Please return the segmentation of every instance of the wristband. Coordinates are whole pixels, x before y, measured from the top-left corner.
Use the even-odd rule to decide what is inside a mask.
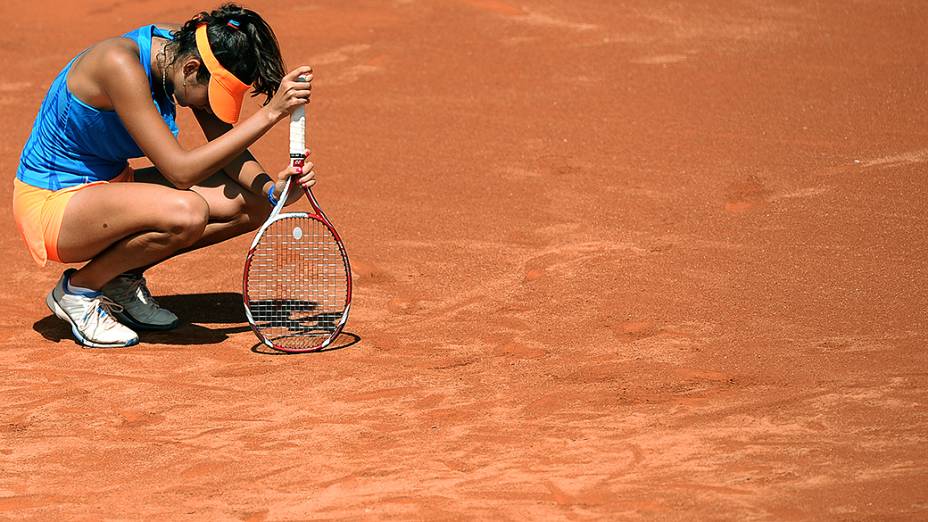
[[[276,206],[277,205],[279,201],[278,199],[274,197],[274,193],[276,186],[276,184],[272,184],[267,196],[268,200],[271,204],[272,206]]]

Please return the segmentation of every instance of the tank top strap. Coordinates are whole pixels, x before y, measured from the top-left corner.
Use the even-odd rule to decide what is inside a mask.
[[[132,35],[137,43],[139,50],[139,56],[141,64],[149,80],[150,87],[154,90],[154,86],[152,82],[151,57],[152,33],[156,26],[151,25],[144,26],[134,31],[135,34],[130,33],[126,36]]]
[[[170,30],[165,29],[152,25],[152,34],[157,37],[173,40],[173,37]]]
[[[150,89],[154,102],[174,135],[177,136],[178,132],[174,119],[175,115],[174,103],[163,90],[161,85],[156,85],[151,68],[152,37],[157,37],[174,40],[170,31],[151,24],[139,28],[134,31],[125,34],[124,37],[136,40],[139,51],[140,62],[148,78]]]
[[[158,37],[171,40],[173,39],[170,31],[150,24],[124,34],[123,37],[136,41],[139,51],[139,56],[140,62],[149,80],[150,86],[153,91],[157,91],[153,82],[151,66],[151,59],[152,37]]]

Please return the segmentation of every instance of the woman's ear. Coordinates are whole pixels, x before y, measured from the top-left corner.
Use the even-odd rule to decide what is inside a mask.
[[[185,78],[189,78],[191,74],[194,75],[194,80],[198,71],[202,64],[202,63],[199,59],[190,57],[184,62],[183,69],[183,73]]]

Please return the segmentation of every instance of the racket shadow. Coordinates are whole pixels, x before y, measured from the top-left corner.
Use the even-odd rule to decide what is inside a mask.
[[[276,356],[291,356],[310,355],[336,351],[348,348],[360,342],[362,338],[358,335],[350,332],[342,331],[334,343],[325,349],[299,353],[292,353],[275,350],[260,342],[251,347],[251,351],[256,354]]]
[[[225,292],[224,293],[182,294],[162,296],[157,297],[159,304],[177,315],[181,323],[177,328],[169,331],[138,331],[142,342],[173,345],[193,345],[216,344],[226,341],[231,334],[251,331],[245,318],[242,297],[239,293]],[[47,340],[54,342],[69,341],[73,340],[69,324],[50,314],[33,323],[33,329]]]
[[[242,331],[249,330],[245,316],[242,294],[231,292],[219,292],[217,293],[189,294],[166,295],[155,298],[161,306],[174,312],[185,323],[224,324],[237,324],[246,323]]]

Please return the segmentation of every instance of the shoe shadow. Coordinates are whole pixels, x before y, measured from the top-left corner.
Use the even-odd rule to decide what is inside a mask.
[[[191,345],[216,344],[225,341],[231,334],[251,331],[244,314],[244,308],[241,293],[224,293],[184,294],[158,297],[158,303],[163,307],[175,313],[181,320],[181,324],[175,329],[168,331],[138,331],[141,342],[174,345]],[[49,315],[34,323],[33,329],[49,341],[58,342],[72,339],[70,325],[53,315]],[[227,327],[207,327],[197,323],[213,325],[231,325]]]

